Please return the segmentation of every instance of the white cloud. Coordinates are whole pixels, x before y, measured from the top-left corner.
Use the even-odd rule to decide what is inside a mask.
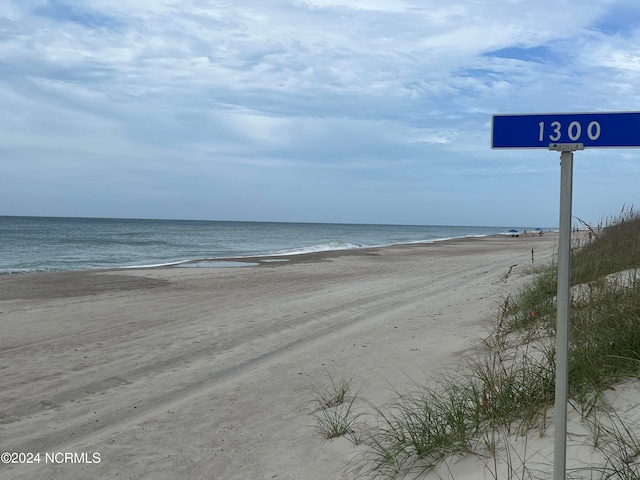
[[[348,189],[348,185],[391,185],[402,196],[402,182],[429,176],[429,187],[477,168],[482,172],[502,172],[514,178],[539,173],[521,154],[489,151],[488,119],[491,113],[588,110],[639,110],[640,88],[636,79],[640,64],[637,48],[640,32],[628,19],[618,20],[618,11],[631,18],[638,9],[627,0],[584,0],[577,9],[573,0],[552,2],[454,0],[450,2],[415,0],[252,0],[218,1],[193,0],[116,2],[105,0],[63,1],[11,0],[0,5],[0,97],[5,107],[0,119],[0,154],[16,176],[25,157],[40,158],[53,151],[63,168],[89,173],[92,166],[109,159],[112,167],[99,171],[137,176],[121,166],[137,161],[148,175],[169,186],[172,178],[203,172],[210,183],[233,178],[238,188],[258,182],[262,185],[288,178]],[[611,195],[631,204],[630,192],[612,191]],[[393,174],[393,166],[401,163],[406,172]],[[501,168],[505,157],[512,158],[514,165]]]

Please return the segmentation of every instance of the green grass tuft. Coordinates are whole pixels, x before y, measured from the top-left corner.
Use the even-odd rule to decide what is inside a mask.
[[[357,430],[359,414],[354,411],[354,404],[359,395],[359,391],[351,392],[352,380],[341,379],[336,382],[329,374],[329,384],[313,388],[315,408],[312,413],[316,420],[315,432],[327,440],[343,436],[349,439],[352,443],[357,444],[361,442],[360,434]]]

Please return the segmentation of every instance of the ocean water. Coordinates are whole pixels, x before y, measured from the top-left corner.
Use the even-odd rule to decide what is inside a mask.
[[[5,274],[165,265],[257,255],[272,256],[275,261],[279,255],[434,241],[451,238],[492,235],[506,233],[512,227],[382,225],[206,221],[88,218],[31,217],[0,216],[0,274]],[[215,265],[230,265],[223,262]]]

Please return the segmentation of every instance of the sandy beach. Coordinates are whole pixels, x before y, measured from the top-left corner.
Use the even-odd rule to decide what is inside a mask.
[[[497,312],[499,300],[529,279],[533,253],[534,264],[546,264],[557,249],[557,235],[549,232],[543,236],[471,238],[413,245],[301,255],[270,262],[253,259],[259,266],[235,268],[165,268],[0,276],[0,316],[3,333],[0,339],[0,448],[5,452],[40,453],[40,463],[0,466],[0,479],[295,479],[318,480],[352,478],[352,460],[359,450],[344,439],[328,441],[316,434],[310,413],[314,387],[327,383],[330,377],[351,379],[366,399],[380,406],[394,397],[393,388],[402,389],[442,370],[463,364],[475,341],[485,336]],[[59,455],[45,462],[45,454],[79,454],[72,462]]]

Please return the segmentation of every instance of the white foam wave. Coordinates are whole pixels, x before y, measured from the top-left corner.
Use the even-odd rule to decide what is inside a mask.
[[[34,273],[43,273],[53,271],[45,268],[38,269],[36,268],[10,268],[4,269],[0,269],[0,275],[16,275]]]
[[[217,260],[210,261],[198,261],[178,264],[179,267],[196,268],[204,268],[211,267],[209,268],[232,267],[237,267],[258,266],[260,263],[252,262],[231,261]]]
[[[427,239],[419,240],[415,240],[382,245],[379,246],[411,245],[422,244],[428,244],[446,241],[459,239],[470,238],[483,238],[494,234],[470,234],[468,235],[456,236],[442,237]]]
[[[116,267],[111,267],[109,268],[129,269],[133,269],[154,268],[181,265],[185,263],[193,261],[194,260],[183,260],[179,261],[176,261],[164,263],[149,264],[139,265],[132,265]]]
[[[279,251],[272,253],[273,256],[292,255],[327,251],[342,250],[362,248],[364,247],[363,245],[347,242],[329,242],[327,243],[314,245],[310,246],[302,247]]]

